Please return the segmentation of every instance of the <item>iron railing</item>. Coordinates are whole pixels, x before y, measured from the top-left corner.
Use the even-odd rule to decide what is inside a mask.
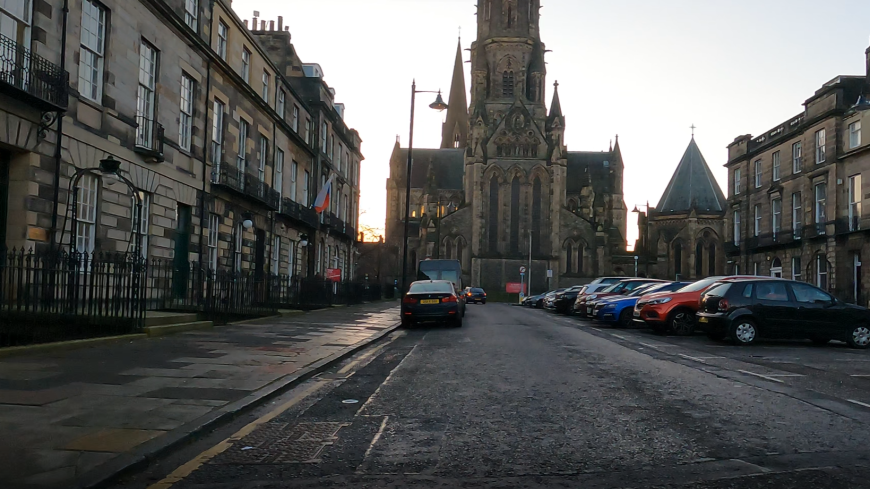
[[[14,249],[8,252],[0,252],[0,346],[9,346],[124,334],[138,331],[143,326],[144,314],[143,288],[146,270],[144,261],[130,253],[90,253],[66,252],[41,253]]]
[[[224,162],[212,172],[212,184],[216,185],[220,185],[239,192],[244,192],[244,176],[237,167],[228,163]]]
[[[164,151],[164,127],[155,120],[150,119],[142,115],[136,115],[136,121],[137,122],[135,151],[147,154],[158,158],[162,158]]]
[[[45,110],[65,110],[68,105],[68,85],[69,75],[57,65],[36,54],[8,37],[0,34],[0,82],[9,86],[22,93],[39,107]]]
[[[244,177],[245,182],[244,187],[244,193],[266,205],[276,211],[280,206],[280,194],[256,176],[251,174],[245,174]]]
[[[280,210],[280,214],[308,225],[313,228],[315,228],[319,226],[318,216],[315,210],[310,208],[305,207],[298,203],[288,198],[284,198]]]

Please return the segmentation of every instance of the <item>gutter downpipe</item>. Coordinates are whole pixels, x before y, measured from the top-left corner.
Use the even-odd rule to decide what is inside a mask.
[[[60,184],[60,175],[62,164],[62,149],[63,127],[64,113],[58,110],[57,117],[57,138],[54,157],[55,161],[55,168],[53,184],[53,209],[51,221],[51,235],[49,238],[50,248],[54,250],[57,232]],[[64,0],[64,4],[62,10],[63,15],[62,22],[60,64],[61,73],[66,72],[66,58],[67,32],[69,8],[69,0]],[[68,103],[69,91],[69,81],[65,88]]]

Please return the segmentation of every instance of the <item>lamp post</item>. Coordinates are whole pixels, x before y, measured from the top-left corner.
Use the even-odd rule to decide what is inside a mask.
[[[644,266],[645,274],[649,277],[649,229],[650,207],[648,201],[645,206],[646,210],[646,220],[643,241],[645,265]],[[638,218],[640,218],[641,211],[639,209],[637,205],[636,205],[632,212],[638,214]],[[635,267],[635,272],[637,272],[637,261]],[[636,249],[634,253],[638,253]]]
[[[416,88],[416,81],[412,81],[412,90],[410,121],[410,129],[408,155],[406,174],[406,194],[404,224],[403,249],[402,278],[402,295],[407,287],[408,248],[410,209],[411,185],[411,177],[413,153],[414,117],[415,111],[416,93],[438,93],[437,98],[429,107],[440,112],[447,109],[448,105],[443,100],[440,91],[418,91]]]

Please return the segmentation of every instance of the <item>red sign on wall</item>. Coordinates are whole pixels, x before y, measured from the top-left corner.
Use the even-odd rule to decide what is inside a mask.
[[[506,292],[512,294],[517,294],[525,292],[525,283],[507,283],[506,288]]]
[[[341,281],[341,277],[342,273],[341,269],[327,269],[326,274],[326,279],[332,281],[337,282]]]

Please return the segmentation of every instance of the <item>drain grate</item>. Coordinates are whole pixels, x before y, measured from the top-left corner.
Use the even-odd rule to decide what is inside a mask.
[[[318,463],[320,455],[325,447],[331,445],[337,438],[338,431],[348,423],[323,422],[321,423],[301,423],[294,425],[286,423],[267,423],[257,428],[249,435],[236,442],[232,447],[214,459],[211,463],[218,464],[246,465],[259,464],[289,464]]]

